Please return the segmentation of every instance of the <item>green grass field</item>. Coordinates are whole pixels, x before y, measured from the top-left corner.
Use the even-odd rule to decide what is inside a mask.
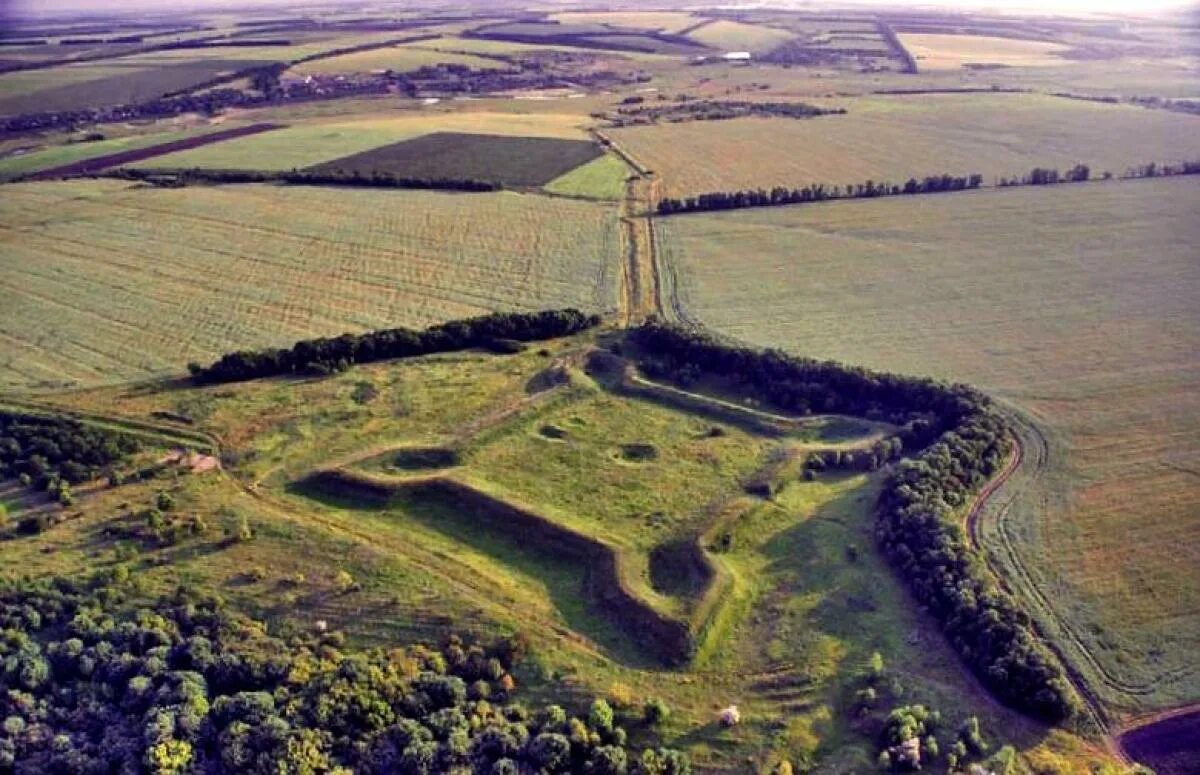
[[[606,200],[618,200],[625,195],[625,183],[632,171],[624,161],[612,154],[606,154],[554,179],[543,187],[550,193]]]
[[[4,271],[2,297],[3,385],[122,381],[180,370],[190,360],[208,360],[232,349],[278,345],[319,334],[429,323],[493,310],[572,306],[601,311],[615,307],[618,235],[615,207],[506,193],[473,195],[421,192],[249,186],[156,190],[110,181],[8,185],[0,202]]]
[[[715,463],[697,457],[691,431],[712,423],[578,382],[584,393],[506,416],[502,411],[529,398],[528,382],[548,365],[590,345],[587,335],[509,357],[466,353],[365,366],[321,380],[268,380],[204,388],[172,387],[134,391],[119,387],[77,392],[56,399],[77,407],[142,418],[155,411],[187,412],[198,428],[221,436],[227,462],[225,470],[98,491],[79,500],[80,515],[34,538],[7,543],[7,555],[26,572],[41,576],[82,561],[101,568],[112,561],[114,544],[102,531],[128,522],[126,514],[168,488],[180,511],[213,514],[212,533],[169,547],[141,547],[134,553],[145,592],[166,591],[181,583],[220,594],[275,624],[310,626],[314,618],[348,630],[357,643],[385,644],[400,638],[439,639],[448,631],[486,634],[519,630],[530,636],[536,654],[518,675],[527,693],[572,701],[605,695],[624,708],[661,696],[674,711],[662,734],[667,744],[685,747],[705,771],[765,771],[780,759],[834,773],[860,772],[874,761],[876,741],[849,708],[873,651],[884,657],[886,686],[899,686],[904,701],[936,704],[951,730],[968,714],[978,715],[988,740],[1012,744],[1034,761],[1100,759],[1076,738],[1043,730],[988,702],[962,670],[935,625],[920,616],[872,548],[870,508],[878,481],[867,476],[831,476],[788,485],[771,501],[755,500],[735,524],[720,561],[732,576],[728,594],[695,665],[671,670],[648,666],[582,596],[583,570],[518,535],[473,523],[466,513],[429,502],[401,498],[382,507],[336,498],[316,498],[288,486],[314,467],[403,443],[437,443],[469,426],[483,430],[478,458],[468,453],[463,466],[515,490],[536,479],[552,489],[548,500],[589,502],[655,495],[656,479],[667,477],[677,488]],[[583,466],[631,466],[610,459],[610,442],[624,433],[659,446],[662,455],[631,481],[603,473],[587,482]],[[563,446],[530,472],[530,456],[505,451],[514,440],[519,450],[550,442]],[[249,543],[222,543],[220,530],[245,517],[255,534]],[[731,730],[714,723],[717,711],[730,703],[739,704],[744,722]],[[547,422],[558,422],[570,435],[554,442],[529,436]],[[743,449],[746,438],[732,431],[701,443]],[[335,585],[338,571],[348,572],[361,588],[339,593]],[[571,454],[580,462],[564,475],[554,473]],[[362,400],[364,382],[377,388],[374,399]]]
[[[1195,264],[1197,180],[1181,178],[972,193],[964,195],[765,209],[664,219],[658,224],[680,311],[728,334],[814,356],[898,371],[969,381],[1019,406],[1049,438],[1048,464],[1000,524],[985,523],[987,547],[1052,630],[1113,709],[1140,711],[1196,699],[1200,679],[1186,645],[1200,634],[1196,543],[1186,538],[1197,530],[1198,501],[1191,480],[1199,457],[1200,375],[1194,362],[1200,280]],[[1073,638],[1095,659],[1083,657]]]
[[[996,177],[1026,174],[1034,165],[1066,169],[1082,161],[1098,174],[1106,169],[1120,176],[1129,166],[1150,162],[1179,161],[1200,157],[1200,139],[1191,116],[1028,94],[945,94],[834,99],[827,103],[847,108],[849,114],[802,121],[753,118],[714,122],[695,122],[615,129],[611,138],[662,178],[666,196],[782,185],[792,187],[813,183],[836,185],[884,180],[901,183],[911,176],[981,173],[989,185]]]

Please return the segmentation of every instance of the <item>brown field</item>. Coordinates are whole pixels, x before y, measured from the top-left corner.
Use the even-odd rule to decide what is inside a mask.
[[[1098,174],[1105,169],[1119,175],[1131,165],[1153,161],[1176,161],[1200,157],[1200,137],[1194,116],[1027,94],[942,94],[938,95],[882,96],[828,100],[828,104],[847,107],[848,115],[805,120],[751,118],[714,122],[693,122],[612,130],[612,138],[663,179],[666,196],[683,196],[712,191],[819,183],[843,185],[868,180],[902,182],[912,175],[982,173],[989,185],[995,177],[1022,174],[1037,165],[1064,169],[1083,161]]]
[[[1198,179],[1176,178],[775,208],[665,218],[658,222],[679,311],[724,333],[810,355],[903,372],[971,381],[1031,415],[1037,429],[1027,441],[1031,458],[1047,454],[1046,467],[1034,467],[1007,516],[985,520],[982,536],[988,551],[1111,710],[1139,712],[1200,697],[1200,674],[1192,654],[1200,633],[1200,492],[1194,484],[1200,465],[1200,369],[1194,357],[1200,344],[1200,272],[1196,264]]]
[[[9,387],[48,384],[95,384],[179,372],[189,360],[207,360],[234,349],[284,345],[305,337],[404,325],[418,326],[493,310],[574,306],[596,311],[614,308],[619,234],[614,206],[505,193],[464,195],[413,191],[242,186],[157,190],[111,181],[10,184],[0,201],[0,384]]]
[[[558,138],[515,137],[470,133],[438,132],[329,161],[310,169],[317,172],[356,173],[368,176],[381,172],[403,177],[432,180],[462,180],[483,181],[513,187],[539,187],[603,155],[600,146],[590,141]]]
[[[915,58],[921,70],[955,70],[969,64],[997,64],[1009,67],[1051,66],[1068,63],[1059,54],[1067,50],[1067,46],[1050,42],[975,35],[933,34],[900,34],[899,38],[904,46]]]

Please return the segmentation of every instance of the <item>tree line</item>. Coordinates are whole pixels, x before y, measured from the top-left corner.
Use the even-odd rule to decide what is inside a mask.
[[[289,349],[272,349],[229,353],[207,367],[192,363],[188,367],[195,381],[202,384],[239,381],[288,374],[326,374],[344,370],[355,364],[483,347],[504,351],[518,349],[519,343],[567,336],[598,325],[601,317],[585,314],[573,308],[526,313],[497,313],[439,324],[421,331],[399,328],[299,341]]]
[[[184,588],[147,606],[133,595],[128,566],[120,564],[85,582],[59,579],[7,583],[0,592],[0,772],[305,773],[328,772],[394,773],[594,773],[598,775],[686,775],[692,771],[684,753],[662,748],[632,749],[624,723],[648,727],[663,717],[658,705],[635,717],[619,716],[604,699],[574,714],[555,704],[532,710],[513,699],[517,684],[509,671],[527,648],[519,637],[484,646],[452,637],[439,649],[418,645],[363,651],[347,650],[341,634],[316,631],[284,639],[265,635],[265,628],[234,614],[219,599],[188,593]]]
[[[705,193],[693,197],[661,199],[656,210],[659,215],[809,203],[830,200],[941,193],[980,189],[983,184],[983,175],[976,173],[964,176],[942,175],[928,176],[920,180],[911,178],[903,184],[867,181],[842,187],[837,185],[813,184],[800,188],[776,187],[770,190],[760,189]],[[1093,179],[1090,166],[1078,164],[1064,172],[1051,168],[1035,167],[1026,175],[997,178],[996,187],[1005,187],[1086,182]],[[1185,161],[1174,164],[1142,164],[1127,169],[1120,179],[1129,179],[1200,174],[1200,161]],[[1101,177],[1105,180],[1114,179],[1113,172],[1104,172]]]
[[[366,175],[359,170],[299,171],[278,172],[254,170],[184,169],[145,169],[124,167],[104,173],[103,176],[130,180],[141,180],[164,186],[183,186],[199,183],[249,183],[278,182],[290,185],[333,186],[446,190],[469,192],[487,192],[501,190],[503,185],[495,182],[467,179],[402,177],[386,171],[374,171]]]
[[[58,416],[44,416],[5,411],[0,411],[0,478],[19,477],[24,484],[48,491],[61,492],[61,483],[78,484],[94,479],[107,469],[140,449],[138,439],[126,434],[87,426],[73,418]]]
[[[616,127],[665,121],[672,123],[707,120],[725,120],[742,117],[759,116],[799,119],[805,119],[831,115],[844,115],[848,111],[844,108],[826,108],[804,103],[730,101],[714,100],[696,100],[689,98],[681,98],[674,102],[663,101],[667,104],[645,105],[644,97],[637,95],[623,99],[622,105],[636,107],[619,107],[615,115],[599,113],[598,117],[607,119],[610,126]]]
[[[815,184],[797,188],[776,187],[770,190],[762,189],[707,193],[685,198],[664,198],[659,202],[658,211],[660,215],[808,203],[828,200],[936,193],[977,189],[982,185],[983,176],[977,173],[965,176],[937,175],[921,179],[911,178],[902,185],[868,180],[862,183],[848,184],[843,188],[837,185]]]
[[[779,351],[734,347],[692,330],[650,323],[632,334],[643,364],[657,376],[702,373],[729,380],[762,401],[788,411],[845,413],[886,420],[902,426],[896,437],[908,455],[888,475],[876,506],[876,536],[880,546],[918,601],[938,619],[951,645],[984,685],[1004,703],[1047,722],[1060,722],[1075,713],[1077,701],[1056,658],[1035,634],[1029,616],[995,583],[977,552],[971,548],[960,522],[962,512],[1011,452],[1011,429],[986,396],[971,388],[790,356]]]

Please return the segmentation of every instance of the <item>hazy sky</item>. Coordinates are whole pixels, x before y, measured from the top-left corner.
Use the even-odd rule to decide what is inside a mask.
[[[1143,13],[1191,6],[1200,8],[1196,0],[941,0],[914,0],[908,3],[891,0],[793,0],[742,2],[726,0],[711,0],[713,6],[752,5],[816,9],[852,5],[906,5],[912,7],[932,6],[967,9],[1021,9],[1046,13]],[[0,15],[26,16],[30,13],[82,10],[97,11],[136,8],[163,10],[170,8],[193,8],[259,5],[296,5],[298,0],[178,0],[168,3],[158,0],[0,0]],[[543,7],[554,0],[534,1],[528,5]],[[335,5],[339,0],[326,0],[319,5]],[[503,3],[507,7],[514,7],[514,3]],[[654,5],[652,1],[645,4],[650,7]],[[695,5],[705,5],[702,0]]]

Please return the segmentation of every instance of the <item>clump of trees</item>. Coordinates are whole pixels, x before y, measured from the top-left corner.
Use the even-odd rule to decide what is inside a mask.
[[[421,331],[399,328],[299,341],[289,349],[231,352],[206,368],[198,364],[189,364],[193,378],[201,384],[239,381],[286,374],[327,374],[345,370],[355,364],[491,346],[501,340],[527,342],[567,336],[598,325],[601,318],[570,308],[529,313],[497,313],[439,324]]]
[[[286,640],[265,636],[261,627],[232,613],[216,599],[199,597],[183,590],[150,606],[139,605],[127,594],[129,569],[120,565],[89,583],[56,580],[5,585],[0,594],[0,772],[227,772],[256,773],[352,771],[366,773],[633,773],[637,775],[682,775],[691,771],[685,755],[668,749],[632,750],[611,709],[601,699],[579,717],[554,704],[533,711],[512,699],[517,687],[509,671],[525,646],[511,638],[487,647],[452,638],[440,649],[415,646],[363,652],[346,650],[340,634],[319,632]]]
[[[79,484],[95,478],[107,468],[121,461],[139,449],[138,439],[126,434],[87,426],[73,418],[62,416],[43,416],[0,410],[0,477],[17,477],[27,484],[55,493],[65,504],[70,500],[69,484]]]
[[[1073,714],[1077,701],[1056,658],[1035,634],[1029,616],[999,587],[967,540],[958,517],[1011,451],[1011,431],[985,394],[964,385],[954,385],[790,356],[780,351],[736,347],[688,329],[652,323],[632,333],[642,367],[655,376],[670,378],[676,374],[709,374],[730,382],[759,400],[791,412],[833,412],[886,420],[902,426],[896,437],[911,456],[897,463],[885,482],[876,506],[876,537],[884,552],[919,601],[939,620],[950,643],[980,680],[1003,702],[1039,719],[1058,723]]]
[[[823,184],[815,184],[799,188],[776,187],[770,190],[763,189],[708,193],[682,199],[666,198],[659,202],[658,211],[661,216],[679,213],[797,204],[838,199],[872,198],[886,196],[925,194],[976,189],[982,185],[983,176],[976,173],[965,176],[952,176],[948,174],[926,177],[921,180],[911,178],[903,184],[897,184],[868,180],[862,183],[848,184],[845,188]]]

